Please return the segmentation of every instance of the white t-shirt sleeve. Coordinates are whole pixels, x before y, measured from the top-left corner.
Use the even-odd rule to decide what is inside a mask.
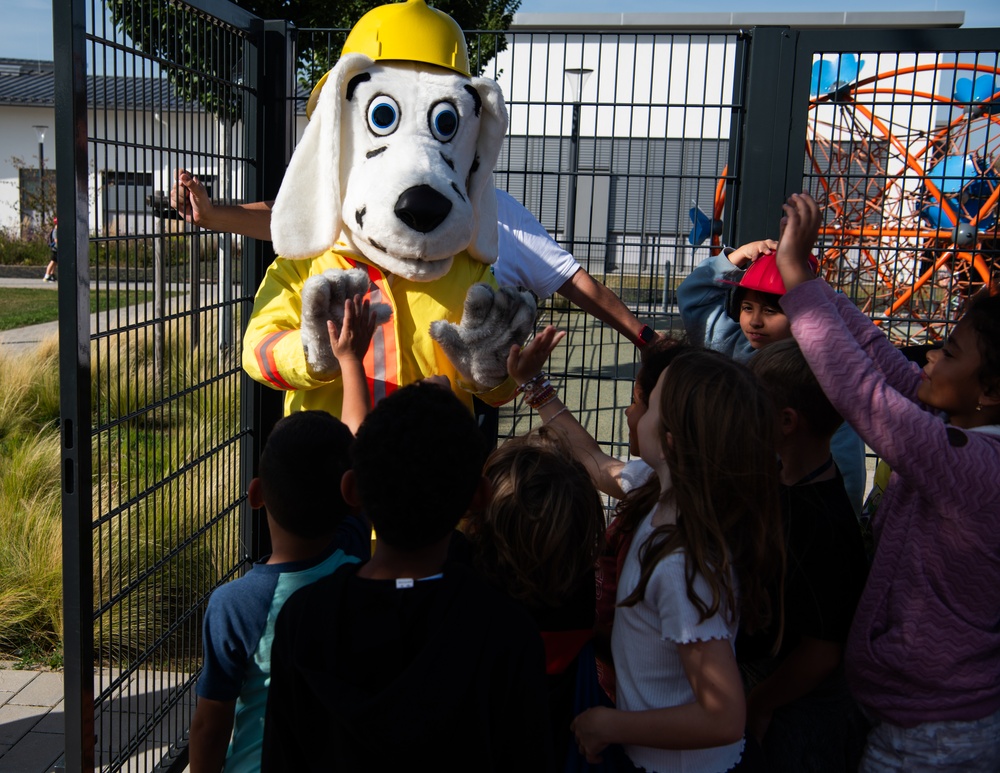
[[[635,489],[643,485],[647,482],[655,475],[655,471],[646,462],[641,459],[633,459],[626,463],[619,473],[619,484],[622,490],[626,494]]]
[[[725,605],[721,604],[719,612],[700,622],[700,611],[688,597],[685,576],[685,556],[683,551],[675,551],[658,564],[647,587],[646,598],[659,613],[661,634],[663,638],[680,644],[717,639],[731,639],[734,633],[731,626],[726,622]],[[711,606],[711,590],[703,576],[696,573],[694,581],[695,593],[707,606]]]
[[[504,191],[497,189],[499,251],[497,260],[493,265],[493,272],[498,285],[526,287],[542,300],[554,293],[581,268],[575,258],[556,243],[544,228],[525,207]]]

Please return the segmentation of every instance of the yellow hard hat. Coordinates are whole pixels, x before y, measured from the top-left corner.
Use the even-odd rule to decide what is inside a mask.
[[[471,77],[466,40],[460,27],[449,15],[428,6],[424,0],[407,0],[401,3],[392,3],[376,7],[364,15],[354,26],[348,36],[341,54],[362,53],[374,60],[392,60],[424,63],[443,67]],[[319,94],[330,73],[326,73],[312,90],[306,109],[306,116],[310,117],[318,101]]]

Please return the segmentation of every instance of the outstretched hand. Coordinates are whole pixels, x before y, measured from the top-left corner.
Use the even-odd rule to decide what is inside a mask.
[[[370,298],[355,295],[345,301],[343,322],[339,327],[333,319],[326,322],[332,351],[338,362],[342,363],[347,359],[362,361],[369,347],[377,325],[376,314],[371,307]]]
[[[777,249],[778,243],[772,239],[765,239],[743,244],[727,255],[728,258],[733,265],[739,268],[746,268],[747,264],[756,260],[763,255],[768,253],[773,252]]]
[[[511,347],[507,360],[507,366],[508,374],[519,384],[524,384],[538,374],[543,369],[543,365],[557,345],[566,335],[565,331],[560,331],[550,324],[534,337],[528,345],[523,348],[516,344]]]
[[[197,225],[203,225],[210,216],[213,204],[204,185],[196,177],[186,170],[182,169],[177,171],[174,185],[170,188],[169,203],[183,218],[186,222]]]
[[[783,207],[787,222],[778,245],[776,256],[776,263],[787,292],[803,282],[816,278],[810,262],[810,257],[816,242],[821,221],[821,217],[818,205],[808,194],[792,194]]]

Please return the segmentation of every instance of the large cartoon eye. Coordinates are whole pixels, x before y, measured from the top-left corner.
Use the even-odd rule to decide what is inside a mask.
[[[397,129],[399,121],[399,109],[397,103],[390,97],[386,95],[378,95],[368,105],[368,120],[369,126],[374,133],[381,136],[389,135]]]
[[[438,103],[432,107],[429,113],[429,126],[434,137],[442,142],[447,142],[455,136],[459,123],[458,113],[454,105],[447,101]]]

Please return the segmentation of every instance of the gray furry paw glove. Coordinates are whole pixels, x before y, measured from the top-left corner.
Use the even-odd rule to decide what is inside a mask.
[[[430,332],[431,336],[440,346],[463,378],[475,385],[479,391],[487,391],[496,387],[507,379],[506,361],[512,344],[522,344],[534,329],[536,306],[533,296],[527,292],[520,292],[512,287],[503,287],[496,290],[486,284],[478,283],[469,288],[465,301],[461,323],[457,325],[443,320],[432,322]]]
[[[307,278],[301,293],[301,338],[308,366],[313,374],[320,377],[334,377],[341,369],[331,347],[326,321],[333,320],[339,328],[343,324],[345,300],[354,296],[367,294],[370,286],[369,278],[365,270],[357,268],[349,270],[327,269],[323,274]],[[391,317],[391,305],[378,303],[371,306],[380,325]]]

